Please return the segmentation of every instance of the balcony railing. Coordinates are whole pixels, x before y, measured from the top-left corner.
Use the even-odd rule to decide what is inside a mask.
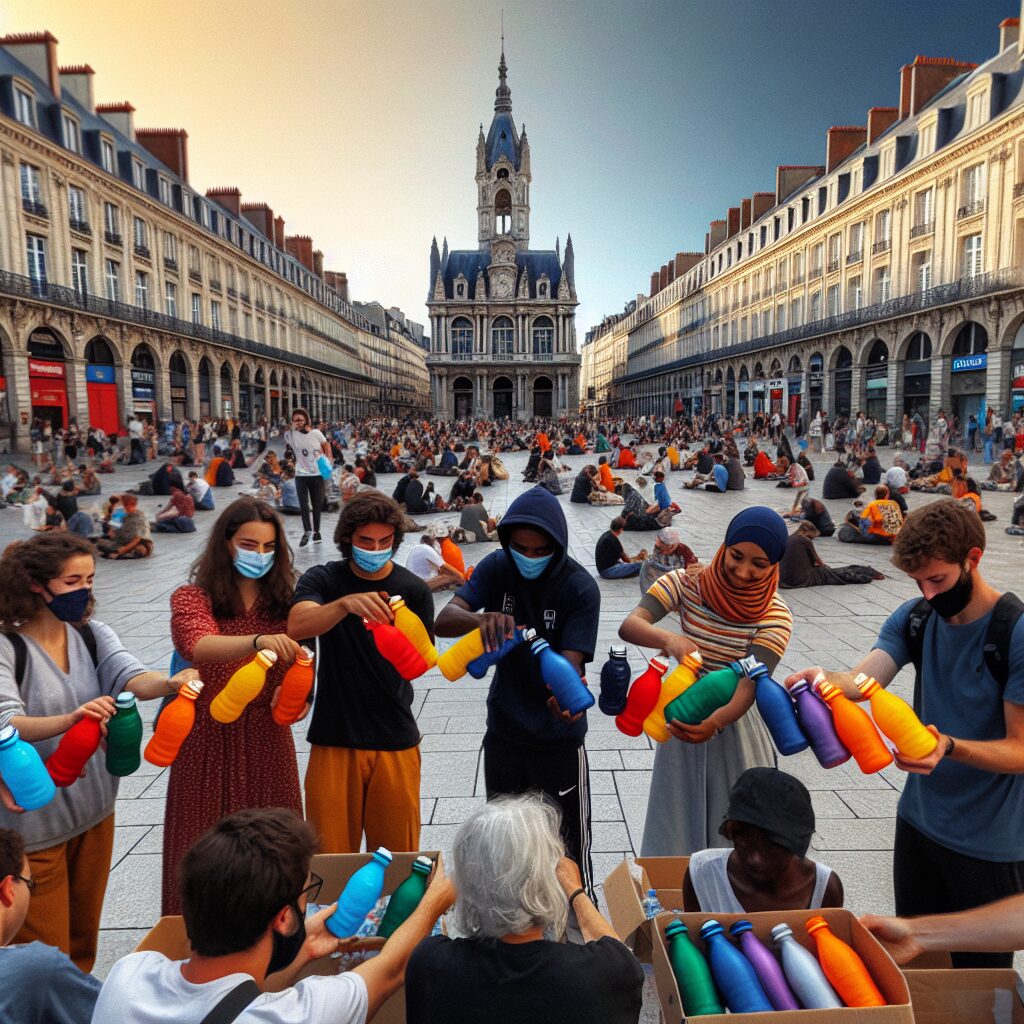
[[[41,202],[34,200],[23,198],[22,203],[23,210],[30,215],[40,218],[48,218],[48,208]]]
[[[1015,199],[1019,198],[1024,195],[1024,182],[1019,182],[1014,184],[1013,189],[1013,198]]]
[[[428,358],[436,362],[468,362],[477,361],[482,363],[495,361],[504,362],[528,362],[541,361],[578,362],[580,358],[579,354],[574,352],[557,353],[553,352],[499,353],[486,352],[482,353],[476,352],[431,352]]]
[[[151,251],[149,247],[143,244],[136,243],[133,247],[134,253],[138,256],[147,259],[151,259]]]
[[[912,226],[910,234],[911,239],[913,239],[934,233],[934,219],[923,223]]]
[[[809,279],[814,280],[822,276],[823,271],[821,266],[815,266],[817,267],[812,267],[809,273]]]
[[[778,282],[777,291],[782,292],[788,290],[788,285],[787,281],[783,279]]]
[[[804,281],[805,277],[803,273],[798,273],[794,275],[792,283],[793,286],[797,286],[801,285]]]
[[[123,243],[122,235],[114,231],[106,230],[104,233],[104,239],[106,243],[117,247],[121,247]]]
[[[872,254],[877,254],[889,251],[891,246],[891,240],[887,238],[874,243],[872,247]]]
[[[827,273],[831,274],[839,270],[840,262],[841,261],[837,258],[833,259],[829,259],[827,265]]]
[[[239,292],[239,298],[241,302],[246,304],[250,304],[250,295],[245,292]]]
[[[967,218],[981,213],[984,209],[985,204],[984,200],[974,200],[959,207],[957,213],[958,220]]]
[[[221,292],[222,286],[220,280],[213,278],[209,279],[209,286],[211,291]]]
[[[74,218],[69,218],[69,226],[70,230],[79,234],[87,236],[92,236],[91,228],[88,222]]]
[[[163,264],[165,269],[176,272],[178,269],[178,264],[175,258],[165,256],[163,259]]]
[[[846,260],[847,265],[859,263],[863,260],[863,250],[856,250],[848,254]]]
[[[189,272],[189,280],[194,283],[201,284],[202,282],[202,276],[200,270],[190,269]]]

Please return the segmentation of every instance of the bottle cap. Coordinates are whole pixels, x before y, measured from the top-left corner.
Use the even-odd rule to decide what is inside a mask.
[[[869,695],[881,686],[874,678],[863,673],[859,673],[854,679],[854,685],[866,695]]]
[[[128,691],[124,691],[119,694],[115,700],[115,704],[119,710],[124,709],[129,709],[135,705],[135,698],[134,694]]]
[[[197,697],[199,696],[204,686],[203,682],[200,680],[190,680],[180,689],[183,691],[189,691]]]
[[[393,858],[391,853],[386,847],[378,847],[373,856],[382,860],[387,864],[390,864]]]
[[[609,650],[609,654],[611,657],[622,658],[626,658],[627,654],[627,649],[625,644],[611,644]]]
[[[796,693],[797,694],[811,689],[809,685],[805,680],[801,680],[790,688],[790,695],[795,697]]]
[[[19,737],[18,731],[14,726],[9,724],[0,729],[0,744],[6,744],[15,740]]]
[[[686,665],[691,668],[699,668],[703,666],[703,659],[699,651],[694,651],[684,655],[682,664]]]
[[[302,658],[308,661],[312,661],[314,657],[314,652],[309,648],[303,645],[301,646]]]
[[[714,935],[723,933],[723,929],[720,923],[714,919],[710,919],[701,926],[700,933],[702,938],[707,939]]]
[[[412,870],[419,873],[428,874],[433,867],[433,863],[429,857],[424,856],[420,856],[415,859],[412,866]]]
[[[823,700],[828,701],[838,695],[839,691],[828,681],[822,680],[819,684],[816,680],[816,686],[818,694]]]
[[[654,888],[649,888],[647,894],[649,898],[657,898],[657,890]]]
[[[688,928],[681,920],[676,919],[667,924],[665,931],[666,937],[671,938],[677,935],[684,934],[688,934]]]
[[[770,935],[772,940],[776,943],[780,942],[780,940],[786,937],[792,936],[792,928],[787,924],[781,923],[771,929]]]
[[[668,662],[662,657],[656,655],[651,657],[649,663],[649,667],[655,669],[660,675],[664,675],[668,668]]]
[[[529,627],[522,629],[522,641],[530,642],[537,638],[537,633],[535,629]]]
[[[550,646],[545,639],[538,637],[531,640],[531,649],[536,654],[545,648]]]
[[[734,937],[753,929],[752,923],[748,920],[741,920],[734,923],[730,928],[730,932]]]
[[[268,662],[270,666],[274,665],[278,659],[278,655],[275,651],[268,649],[261,649],[256,656]]]
[[[820,689],[821,685],[827,682],[827,676],[822,672],[815,677],[812,683],[812,689],[816,690]]]
[[[805,927],[809,935],[812,935],[816,932],[822,929],[828,929],[827,923],[822,916],[816,916],[809,919],[805,922]]]
[[[404,598],[399,595],[393,595],[389,597],[388,602],[392,609],[402,606],[405,604]]]

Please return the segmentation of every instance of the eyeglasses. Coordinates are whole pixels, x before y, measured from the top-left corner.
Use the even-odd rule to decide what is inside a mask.
[[[31,894],[34,891],[39,883],[34,879],[26,878],[20,875],[13,875],[14,880],[20,881],[24,883]]]
[[[320,894],[323,883],[323,879],[314,872],[310,872],[311,883],[302,890],[299,895],[299,900],[304,895],[309,903],[316,903]]]

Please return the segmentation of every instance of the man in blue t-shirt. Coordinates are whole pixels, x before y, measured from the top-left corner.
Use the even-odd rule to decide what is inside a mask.
[[[584,675],[586,663],[594,657],[600,609],[600,592],[589,571],[568,556],[568,527],[559,501],[541,486],[521,494],[509,507],[497,530],[502,549],[487,555],[435,620],[436,636],[460,637],[479,627],[488,651],[496,650],[518,626],[532,628]],[[523,642],[497,663],[487,699],[487,725],[483,743],[485,781],[488,799],[503,793],[516,794],[540,789],[562,810],[562,833],[568,856],[578,864],[588,892],[593,892],[590,827],[589,770],[584,742],[587,729],[586,712],[574,715],[560,708],[541,676],[539,660]]]
[[[852,699],[864,699],[853,681],[862,672],[886,687],[913,658],[911,616],[917,620],[920,657],[918,692],[920,717],[939,741],[928,757],[914,760],[895,754],[895,765],[909,773],[898,805],[894,854],[894,884],[897,915],[908,916],[966,910],[1024,890],[1024,615],[1010,621],[1004,682],[993,675],[986,649],[989,630],[1000,594],[979,574],[986,538],[984,525],[975,512],[951,500],[940,500],[911,512],[893,545],[893,562],[915,580],[928,607],[922,630],[917,599],[903,603],[885,622],[873,649],[851,672],[827,674]],[[985,954],[960,952],[953,955],[953,967],[1012,967],[1012,952]],[[814,679],[822,669],[815,667],[790,675],[785,684]]]

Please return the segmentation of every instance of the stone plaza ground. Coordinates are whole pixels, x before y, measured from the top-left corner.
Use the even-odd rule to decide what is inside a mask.
[[[837,870],[846,890],[846,905],[855,912],[892,912],[891,858],[895,811],[904,775],[892,766],[873,776],[862,775],[853,762],[824,772],[809,752],[780,760],[780,766],[799,777],[812,793],[818,823],[810,855]],[[484,734],[488,680],[448,682],[435,669],[415,682],[415,712],[422,732],[422,849],[447,849],[466,814],[485,800],[480,745]],[[863,586],[829,587],[782,592],[796,619],[792,640],[777,676],[812,664],[847,670],[868,650],[883,620],[899,603],[917,594],[915,584],[889,565],[887,548],[841,544],[833,538],[815,542],[827,564],[868,563],[886,573],[886,579]],[[116,814],[116,839],[102,922],[97,974],[103,977],[115,960],[131,950],[159,917],[161,852],[167,773],[144,762],[138,773],[122,781]],[[157,535],[154,557],[141,562],[99,562],[96,577],[97,618],[115,628],[126,647],[152,668],[167,670],[172,649],[169,633],[169,596],[183,581],[217,514],[200,512],[195,535]],[[594,870],[599,882],[624,858],[639,852],[654,754],[648,737],[628,738],[594,707],[587,741],[591,770]],[[681,489],[689,474],[677,473],[668,482],[683,511],[675,520],[700,561],[709,561],[722,540],[729,517],[750,504],[784,508],[790,495],[770,483],[748,480],[747,490],[720,495]],[[1024,550],[1019,538],[1006,535],[1013,495],[986,492],[985,505],[999,518],[988,526],[989,547],[981,569],[996,588],[1020,590]],[[587,675],[593,686],[622,619],[635,605],[640,593],[636,580],[598,581],[602,597],[597,652]],[[594,543],[618,508],[569,504],[567,494],[560,499],[568,520],[571,556],[592,570]],[[297,517],[285,518],[299,571],[338,556],[331,540],[337,514],[326,515],[323,544],[297,548],[301,527]],[[512,478],[484,491],[490,514],[501,514],[529,485],[520,482],[526,454],[503,456]],[[135,487],[152,465],[126,468],[102,479],[106,494]],[[17,510],[0,511],[0,538],[4,542],[29,536]],[[304,773],[309,754],[302,723],[293,728],[300,769]],[[653,547],[653,534],[623,534],[628,552]],[[215,493],[220,509],[251,481],[251,472],[242,471],[236,488]],[[466,564],[476,563],[497,545],[466,545]],[[817,455],[812,496],[818,496],[829,457]],[[913,676],[905,670],[893,684],[896,693],[909,698]],[[141,497],[140,503],[151,517],[166,499]],[[567,458],[574,471],[563,479],[567,493],[575,472],[590,458]],[[829,502],[834,520],[840,521],[848,503]],[[396,559],[403,563],[417,537],[405,541]],[[390,494],[398,477],[381,476],[380,487]],[[645,660],[634,648],[628,654],[635,672]],[[458,514],[438,514],[423,521],[455,522]],[[910,508],[933,498],[911,493]],[[645,1005],[656,1020],[656,1004],[648,991]],[[450,599],[446,593],[434,596],[437,611]],[[149,723],[157,702],[141,705]],[[883,466],[891,464],[892,450],[882,451]],[[449,482],[437,477],[443,494]]]

